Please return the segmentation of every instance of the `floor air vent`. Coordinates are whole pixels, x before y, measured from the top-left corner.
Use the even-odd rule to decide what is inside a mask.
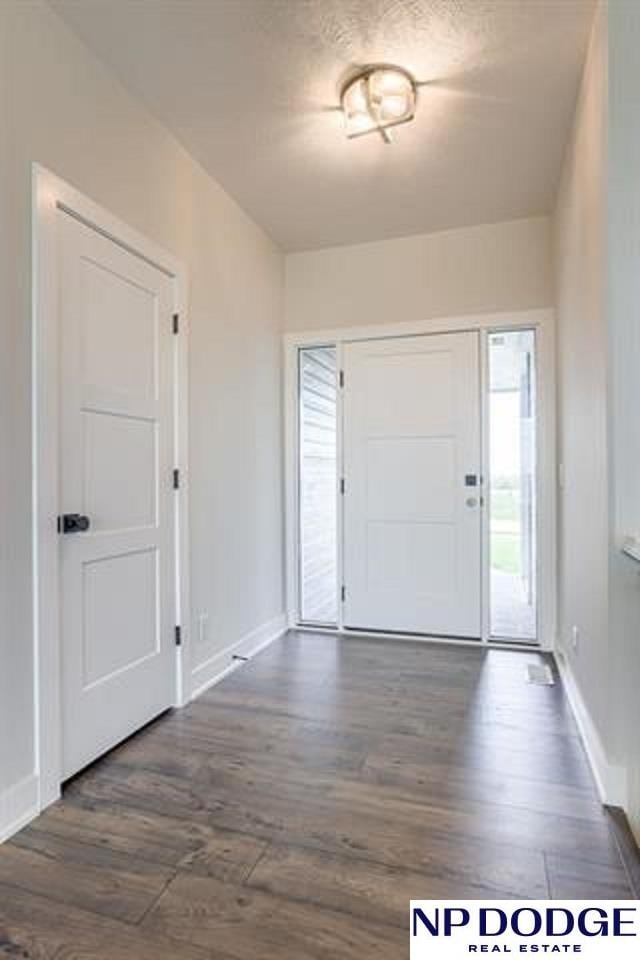
[[[551,668],[547,665],[541,664],[533,664],[529,663],[527,667],[526,675],[528,683],[540,685],[554,685],[555,682]]]

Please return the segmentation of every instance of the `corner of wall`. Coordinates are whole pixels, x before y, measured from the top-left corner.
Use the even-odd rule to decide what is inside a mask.
[[[614,806],[624,806],[627,792],[626,775],[624,768],[610,762],[595,724],[574,675],[569,661],[561,647],[555,650],[555,659],[580,735],[594,778],[600,799],[603,804]]]
[[[191,676],[191,699],[195,699],[238,667],[246,660],[250,659],[283,635],[288,629],[288,618],[284,612],[227,646],[193,668]]]
[[[39,779],[35,773],[28,776],[0,793],[0,844],[28,824],[39,813]]]

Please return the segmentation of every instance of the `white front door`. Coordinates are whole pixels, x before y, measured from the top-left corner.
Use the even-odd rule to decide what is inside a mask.
[[[480,401],[478,335],[474,332],[356,342],[345,345],[344,448],[345,486],[344,509],[344,625],[352,628],[476,638],[481,637]]]
[[[59,211],[60,250],[60,409],[61,517],[59,521],[62,563],[61,606],[62,654],[62,775],[69,777],[172,704],[175,696],[175,579],[173,465],[172,280],[153,266],[65,213]]]

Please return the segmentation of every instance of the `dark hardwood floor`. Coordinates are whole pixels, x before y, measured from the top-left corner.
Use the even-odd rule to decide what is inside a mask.
[[[289,633],[183,711],[164,716],[67,785],[63,799],[0,849],[0,955],[8,957],[126,960],[169,960],[211,957],[241,960],[407,957],[409,898],[628,898],[632,896],[606,816],[598,802],[587,763],[562,687],[537,687],[525,683],[525,667],[537,654],[360,638],[342,640],[317,634]]]

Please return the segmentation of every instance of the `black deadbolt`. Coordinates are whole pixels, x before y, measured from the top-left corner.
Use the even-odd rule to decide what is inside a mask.
[[[65,534],[88,531],[90,524],[89,517],[75,513],[73,514],[64,514],[61,519],[62,519],[61,532]]]

